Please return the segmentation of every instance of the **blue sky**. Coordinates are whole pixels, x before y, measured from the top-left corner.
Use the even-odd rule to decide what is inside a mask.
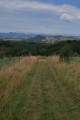
[[[80,1],[78,0],[0,0],[0,32],[17,32],[32,33],[36,33],[57,34],[76,35],[80,35]]]

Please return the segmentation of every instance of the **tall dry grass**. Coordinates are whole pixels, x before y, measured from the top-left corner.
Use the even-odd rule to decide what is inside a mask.
[[[80,95],[80,63],[75,63],[77,62],[68,64],[64,62],[59,62],[59,57],[49,57],[48,59],[50,60],[55,68],[57,73],[57,77],[61,80],[64,80],[62,81],[68,85],[70,89],[73,89],[76,93],[77,95],[79,93]]]
[[[12,95],[14,93],[21,87],[25,80],[28,75],[32,69],[34,64],[36,61],[36,57],[25,57],[21,59],[20,62],[15,63],[15,64],[10,67],[6,67],[8,68],[4,70],[6,71],[1,70],[0,73],[0,111],[6,106]]]

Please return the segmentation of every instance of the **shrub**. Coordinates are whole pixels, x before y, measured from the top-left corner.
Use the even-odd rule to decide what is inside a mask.
[[[65,44],[65,46],[61,48],[60,53],[60,57],[59,55],[60,61],[62,61],[69,62],[69,58],[72,57],[74,52],[73,51],[70,47],[71,46],[67,44],[66,46]]]

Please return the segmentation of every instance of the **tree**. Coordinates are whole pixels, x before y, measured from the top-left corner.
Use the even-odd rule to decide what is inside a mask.
[[[73,52],[74,53],[72,49],[71,49],[69,44],[66,44],[65,46],[61,48],[60,53],[60,61],[62,61],[69,62],[69,58],[73,56]]]
[[[9,57],[10,56],[14,56],[12,57],[17,56],[18,56],[18,51],[19,53],[20,49],[16,47],[11,47],[13,48],[8,48],[5,52],[5,56]]]

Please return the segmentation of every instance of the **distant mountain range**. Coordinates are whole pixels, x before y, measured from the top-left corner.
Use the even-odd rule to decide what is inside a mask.
[[[50,43],[54,44],[56,42],[60,41],[73,40],[80,40],[80,37],[73,37],[59,36],[45,36],[37,35],[37,36],[27,39],[28,42],[32,42],[43,43]]]
[[[0,33],[0,37],[4,37],[13,38],[30,38],[36,36],[36,34],[31,34],[21,33],[12,32],[8,33]]]
[[[63,36],[72,37],[79,37],[77,36],[62,35],[58,35],[48,34],[43,34],[29,33],[20,33],[14,32],[11,32],[7,33],[0,33],[0,37],[4,37],[15,38],[30,38],[38,35],[45,36],[50,36],[54,37],[58,36],[59,37]]]
[[[7,40],[19,40],[17,41],[22,40],[29,42],[45,43],[50,43],[54,44],[55,42],[69,40],[80,40],[80,37],[72,36],[66,36],[58,35],[54,35],[48,34],[50,35],[46,34],[43,34],[39,35],[35,34],[31,34],[19,33],[9,32],[11,33],[0,33],[0,39]]]
[[[0,33],[0,37],[9,38],[29,38],[34,37],[40,34],[30,33],[18,33],[14,32],[10,32],[8,33]],[[54,36],[51,34],[41,34],[39,35],[46,36]]]

